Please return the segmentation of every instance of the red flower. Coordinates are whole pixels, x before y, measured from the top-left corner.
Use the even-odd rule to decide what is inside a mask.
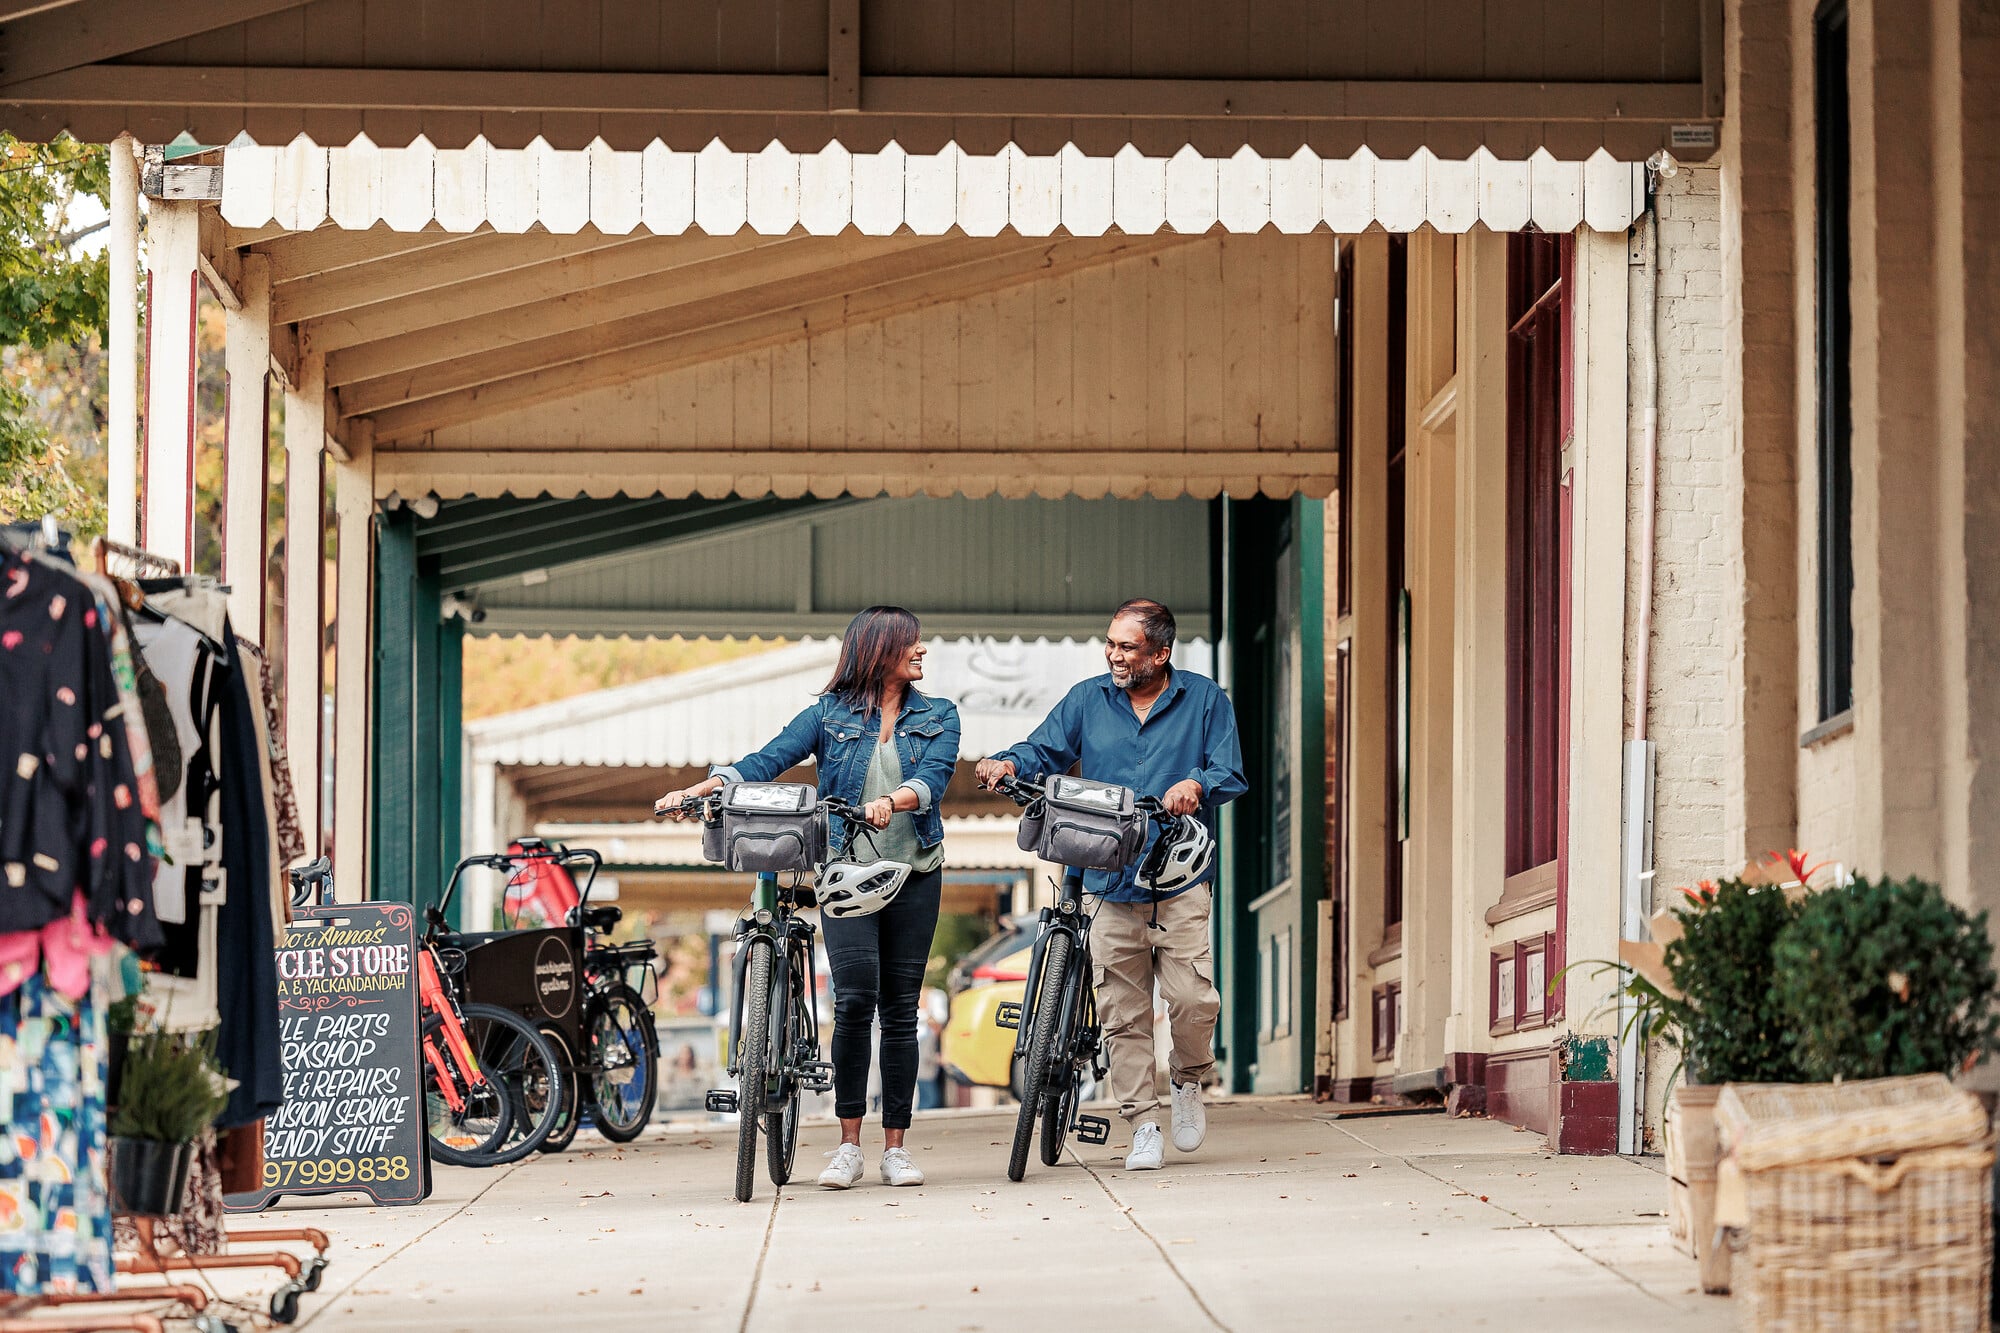
[[[1807,884],[1818,871],[1826,866],[1829,862],[1822,862],[1811,866],[1807,865],[1808,853],[1799,849],[1791,848],[1781,857],[1776,853],[1771,853],[1772,860],[1782,859],[1788,866],[1796,882],[1802,885]]]
[[[1701,880],[1695,888],[1682,887],[1680,891],[1694,902],[1705,905],[1713,905],[1717,889],[1716,883],[1712,880]]]

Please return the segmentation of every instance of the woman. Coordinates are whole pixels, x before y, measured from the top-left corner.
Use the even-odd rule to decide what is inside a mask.
[[[818,700],[802,711],[768,746],[730,766],[716,767],[706,781],[660,798],[655,812],[673,813],[685,797],[707,795],[731,781],[771,781],[810,756],[817,760],[819,793],[861,806],[879,857],[908,862],[914,873],[893,901],[874,915],[823,920],[835,1002],[833,1057],[836,1106],[843,1138],[818,1182],[825,1187],[847,1189],[862,1178],[861,1124],[867,1108],[871,1031],[879,1013],[884,1148],[880,1179],[892,1186],[922,1185],[924,1178],[904,1147],[918,1072],[917,1007],[939,913],[943,830],[937,804],[955,769],[961,729],[955,705],[917,692],[925,655],[917,616],[899,607],[876,606],[855,615],[846,632],[834,676]],[[869,856],[866,835],[856,853]]]

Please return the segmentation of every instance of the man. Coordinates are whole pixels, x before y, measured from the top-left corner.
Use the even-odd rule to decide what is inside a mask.
[[[1083,778],[1129,786],[1140,795],[1158,797],[1168,812],[1198,817],[1213,836],[1216,809],[1246,791],[1233,707],[1214,681],[1168,665],[1177,630],[1169,608],[1151,599],[1134,599],[1117,608],[1106,635],[1107,674],[1077,684],[1027,740],[978,763],[977,775],[984,785],[1018,773],[1033,783],[1077,765]],[[1160,1169],[1164,1158],[1156,1084],[1152,997],[1156,979],[1166,1004],[1171,1037],[1171,1114],[1175,1146],[1185,1153],[1199,1149],[1207,1129],[1200,1088],[1213,1066],[1213,1035],[1221,1002],[1214,986],[1210,934],[1211,872],[1165,896],[1138,884],[1139,861],[1120,872],[1088,871],[1084,890],[1098,901],[1091,932],[1098,1006],[1108,1047],[1110,1087],[1133,1134],[1126,1170]]]

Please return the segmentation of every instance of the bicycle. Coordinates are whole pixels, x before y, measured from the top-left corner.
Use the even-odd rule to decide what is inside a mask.
[[[543,1031],[513,1011],[498,1006],[460,1000],[455,980],[464,968],[464,952],[450,946],[443,912],[436,905],[425,910],[426,928],[417,953],[427,1136],[432,1157],[449,1164],[480,1167],[513,1163],[536,1151],[556,1127],[566,1094],[563,1062],[554,1044]]]
[[[1097,1015],[1090,943],[1091,916],[1083,910],[1082,871],[1066,867],[1055,906],[1042,909],[1021,1003],[1001,1003],[994,1018],[996,1026],[1018,1032],[1014,1059],[1026,1062],[1007,1175],[1012,1182],[1023,1180],[1038,1122],[1041,1131],[1040,1156],[1044,1166],[1059,1164],[1067,1135],[1074,1130],[1078,1141],[1095,1146],[1108,1142],[1110,1126],[1107,1118],[1079,1112],[1085,1069],[1101,1084],[1105,1074],[1102,1028]],[[1041,791],[1015,777],[1002,777],[991,788],[1024,808],[1043,798]],[[1154,822],[1170,820],[1154,797],[1135,798],[1132,807]]]
[[[795,883],[780,886],[778,873],[757,874],[749,909],[737,924],[728,1072],[738,1079],[738,1089],[711,1089],[703,1102],[710,1113],[739,1115],[734,1197],[744,1203],[753,1197],[759,1129],[764,1131],[767,1174],[775,1187],[789,1184],[796,1153],[802,1091],[828,1092],[832,1085],[832,1064],[820,1057],[814,941],[817,928],[797,912],[816,903],[811,887]],[[684,799],[677,812],[712,826],[721,821],[721,794]],[[858,807],[830,797],[816,802],[818,813],[842,817],[850,830],[841,854],[849,848],[861,819]]]

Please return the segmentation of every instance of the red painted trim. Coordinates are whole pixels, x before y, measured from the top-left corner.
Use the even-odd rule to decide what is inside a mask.
[[[224,369],[222,446],[223,452],[222,484],[218,546],[220,557],[220,572],[226,581],[233,581],[237,573],[230,564],[229,533],[231,460],[229,455],[231,435],[230,424],[234,405],[235,387],[232,376]]]
[[[260,437],[260,501],[258,518],[259,556],[256,567],[258,589],[257,610],[259,643],[265,647],[268,656],[271,644],[268,621],[270,596],[269,575],[270,552],[269,509],[271,492],[270,455],[269,373],[267,369],[259,377]]]
[[[181,567],[185,573],[194,574],[195,526],[195,462],[198,373],[199,273],[198,269],[189,274],[189,309],[187,351],[186,468],[185,483],[184,540]]]
[[[135,496],[135,544],[142,549],[146,549],[147,539],[146,520],[149,453],[148,443],[151,432],[150,407],[150,384],[153,359],[149,337],[142,342],[145,348],[140,387],[140,431],[135,443],[138,450],[137,467],[137,488]],[[146,330],[153,328],[154,276],[149,270],[145,275],[144,311]]]

